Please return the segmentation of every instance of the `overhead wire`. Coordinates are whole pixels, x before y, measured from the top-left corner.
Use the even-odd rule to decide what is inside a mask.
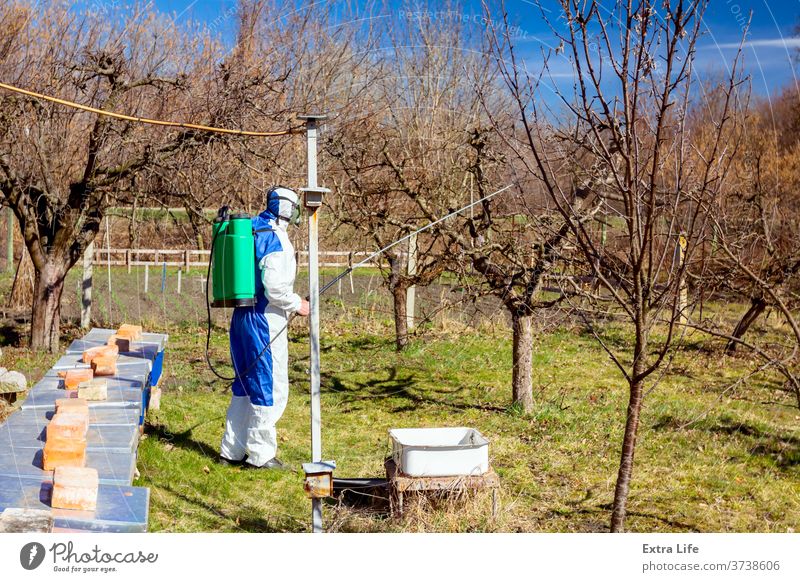
[[[0,82],[0,88],[34,98],[96,114],[117,119],[158,126],[173,127],[223,134],[253,137],[273,137],[303,133],[303,127],[294,127],[280,131],[265,132],[233,129],[216,127],[184,122],[168,121],[129,115],[101,109],[82,104],[72,101],[28,90],[5,83]]]

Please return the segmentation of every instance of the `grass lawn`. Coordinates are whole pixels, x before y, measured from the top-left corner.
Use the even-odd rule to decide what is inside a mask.
[[[502,479],[501,513],[492,521],[487,494],[445,504],[417,499],[403,522],[372,511],[331,504],[326,509],[327,528],[341,531],[606,531],[627,401],[619,375],[591,338],[565,329],[539,337],[535,351],[535,413],[526,416],[510,407],[510,336],[497,330],[445,330],[415,342],[404,355],[395,354],[389,331],[364,333],[350,324],[327,330],[323,342],[323,457],[337,460],[337,477],[381,477],[384,459],[389,451],[387,432],[391,427],[473,426],[489,437],[491,462]],[[750,363],[695,346],[677,357],[671,372],[646,399],[629,509],[629,531],[788,531],[800,525],[800,412],[766,380],[722,391]],[[215,465],[228,399],[228,387],[213,381],[202,360],[202,328],[187,327],[172,331],[161,410],[150,414],[147,435],[140,448],[138,484],[151,487],[151,531],[308,531],[310,506],[299,473],[274,474]],[[291,332],[291,398],[279,428],[281,458],[298,468],[309,456],[308,342],[301,325]],[[217,333],[214,352],[217,359],[227,358],[224,333]]]
[[[334,531],[607,531],[627,400],[622,378],[593,338],[576,329],[563,327],[538,334],[534,354],[534,413],[526,416],[510,406],[511,337],[501,312],[472,328],[451,319],[438,320],[402,354],[394,352],[391,319],[373,273],[365,272],[356,281],[361,293],[327,296],[323,310],[322,370],[323,458],[337,460],[337,477],[381,477],[389,445],[387,431],[393,427],[466,426],[477,428],[490,440],[490,460],[501,479],[501,512],[491,519],[488,493],[458,500],[410,499],[404,520],[389,517],[382,511],[330,503],[325,508],[325,527]],[[763,373],[737,385],[731,383],[755,366],[746,356],[724,357],[721,344],[692,334],[660,383],[646,396],[630,498],[628,531],[792,531],[800,527],[800,411],[776,378]],[[186,277],[183,295],[175,295],[169,278],[165,295],[160,292],[160,273],[151,273],[151,294],[143,294],[141,273],[115,269],[113,293],[103,288],[105,272],[96,275],[96,318],[101,326],[111,299],[112,324],[141,321],[149,330],[169,332],[161,410],[151,411],[139,452],[137,485],[151,488],[150,531],[309,531],[310,504],[303,494],[301,474],[251,471],[215,464],[230,390],[216,380],[204,364],[205,316],[199,272]],[[291,397],[279,426],[280,458],[297,468],[310,457],[307,334],[299,320],[290,332]],[[57,358],[19,347],[14,328],[4,329],[2,366],[21,370],[36,381]],[[212,358],[222,365],[228,361],[227,340],[223,328],[215,329]],[[65,319],[77,316],[77,275],[65,300]],[[608,327],[606,340],[622,346],[627,338],[623,329]],[[787,333],[765,323],[750,333]],[[64,325],[65,341],[79,333],[73,325]],[[436,300],[445,293],[436,289],[427,299]]]

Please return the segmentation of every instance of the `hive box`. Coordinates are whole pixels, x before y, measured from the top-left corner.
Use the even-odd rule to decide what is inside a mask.
[[[92,468],[65,466],[60,466],[55,469],[53,482],[51,504],[52,508],[92,511],[96,510],[97,504],[98,488],[99,482],[97,470]]]
[[[103,401],[107,400],[108,384],[106,379],[99,378],[95,378],[87,382],[80,384],[78,388],[78,397],[90,401]]]
[[[83,352],[82,360],[84,363],[91,364],[97,357],[109,357],[114,358],[119,355],[119,349],[117,345],[106,345],[104,346],[99,346],[88,349]]]
[[[117,371],[117,356],[97,356],[92,360],[91,364],[94,376],[111,376],[116,375]]]
[[[42,466],[45,471],[50,471],[62,466],[81,467],[85,466],[86,448],[86,442],[85,438],[52,438],[48,437],[43,450]]]
[[[88,428],[88,406],[86,411],[74,410],[59,412],[54,415],[47,427],[47,439],[54,438],[75,438],[84,439]]]
[[[110,336],[107,342],[107,345],[112,346],[116,346],[120,352],[130,352],[131,350],[130,345],[131,341],[128,337],[124,337],[116,334]]]
[[[123,324],[117,331],[117,335],[130,339],[131,341],[135,341],[141,339],[142,333],[142,327],[137,325]]]
[[[55,409],[57,416],[59,412],[69,413],[76,413],[85,415],[88,420],[88,403],[86,399],[69,397],[67,398],[60,398],[55,400]]]
[[[72,390],[76,389],[80,383],[85,382],[92,379],[94,375],[92,369],[84,368],[79,369],[72,369],[65,372],[63,377],[64,383],[64,388],[67,390]]]

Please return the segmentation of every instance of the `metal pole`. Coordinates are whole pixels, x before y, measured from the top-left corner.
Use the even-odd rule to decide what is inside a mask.
[[[319,287],[318,238],[319,232],[318,213],[321,205],[324,189],[319,188],[317,182],[317,122],[326,118],[321,115],[308,115],[300,117],[306,121],[307,153],[307,187],[303,189],[308,217],[308,252],[309,300],[310,382],[311,418],[311,443],[312,463],[322,462],[321,421],[320,378],[319,311]],[[312,498],[312,532],[319,533],[323,531],[321,498]]]
[[[417,236],[415,233],[409,240],[407,270],[408,277],[415,277],[417,273]],[[413,329],[415,324],[415,286],[413,285],[407,289],[406,308],[407,330]]]
[[[91,324],[92,290],[94,251],[94,241],[91,241],[84,252],[82,267],[83,267],[82,286],[81,313],[81,328],[88,329]]]

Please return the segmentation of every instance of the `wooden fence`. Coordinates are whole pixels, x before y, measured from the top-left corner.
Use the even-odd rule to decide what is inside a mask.
[[[125,266],[129,268],[137,266],[159,266],[182,267],[186,269],[193,267],[207,267],[210,259],[210,250],[172,249],[109,249],[95,247],[94,251],[93,264],[97,266]],[[370,253],[363,251],[319,251],[319,267],[347,267],[367,257]],[[296,251],[298,266],[307,266],[308,251]],[[370,266],[379,266],[378,258],[370,262]]]

